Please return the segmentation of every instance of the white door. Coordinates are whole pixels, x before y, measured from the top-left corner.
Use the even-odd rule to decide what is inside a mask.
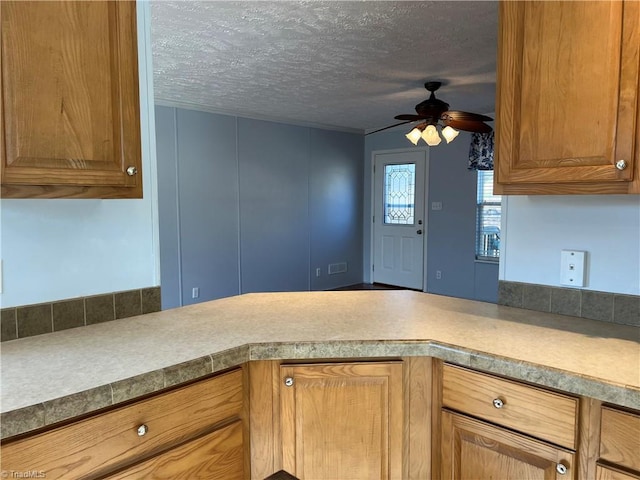
[[[425,219],[425,176],[427,157],[427,150],[403,151],[379,153],[374,153],[374,207],[373,230],[373,282],[421,290],[423,290]]]

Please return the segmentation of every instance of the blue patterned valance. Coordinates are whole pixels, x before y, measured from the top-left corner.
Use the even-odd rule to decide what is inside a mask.
[[[494,132],[492,131],[489,133],[472,133],[472,136],[469,153],[469,164],[468,169],[473,170],[493,170],[494,166]]]

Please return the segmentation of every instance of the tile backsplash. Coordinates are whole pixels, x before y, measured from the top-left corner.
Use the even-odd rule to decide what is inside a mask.
[[[502,305],[573,316],[577,317],[640,327],[640,296],[549,286],[507,281],[499,281],[498,298],[498,304]]]
[[[5,341],[37,335],[119,319],[147,313],[161,311],[161,290],[159,286],[154,287],[117,292],[45,303],[7,308],[1,310],[0,325],[0,341]]]

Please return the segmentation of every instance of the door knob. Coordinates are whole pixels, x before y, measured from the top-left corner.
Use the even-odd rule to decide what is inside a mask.
[[[419,235],[423,234],[422,233],[422,230],[420,229],[419,231],[418,229],[416,233]]]

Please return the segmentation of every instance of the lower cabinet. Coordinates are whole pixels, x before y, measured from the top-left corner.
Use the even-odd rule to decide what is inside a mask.
[[[144,478],[231,480],[247,478],[244,473],[243,420],[244,397],[242,369],[232,371],[138,401],[41,433],[2,443],[1,469],[16,478],[31,472],[42,473],[47,479]]]
[[[0,470],[12,479],[36,474],[51,479],[153,479],[262,480],[282,470],[302,480],[490,480],[578,480],[640,480],[640,412],[634,411],[450,364],[428,357],[406,357],[392,360],[295,363],[277,360],[251,361],[240,368],[153,395],[42,432],[3,441]]]
[[[475,480],[487,479],[516,480],[526,479],[531,480],[565,479],[576,478],[571,467],[575,464],[575,453],[571,451],[483,422],[445,410],[442,415],[442,479],[460,480],[464,479]]]
[[[120,479],[164,479],[169,480],[188,479],[236,479],[240,480],[244,478],[243,464],[244,460],[243,437],[243,426],[240,420],[151,458],[117,473],[106,477],[111,480]]]
[[[596,467],[597,480],[640,480],[640,412],[635,412],[619,409],[604,405],[601,409],[600,422],[600,437],[598,457],[598,463]]]
[[[280,370],[280,431],[282,443],[282,461],[283,469],[301,479],[325,480],[336,479],[362,480],[377,479],[402,479],[403,437],[403,379],[401,362],[372,363],[342,363],[291,365],[281,365]]]
[[[629,473],[613,468],[601,465],[596,465],[596,480],[639,480],[640,476]]]
[[[444,364],[442,374],[441,461],[442,479],[467,480],[578,479],[577,450],[578,398],[456,366]]]

